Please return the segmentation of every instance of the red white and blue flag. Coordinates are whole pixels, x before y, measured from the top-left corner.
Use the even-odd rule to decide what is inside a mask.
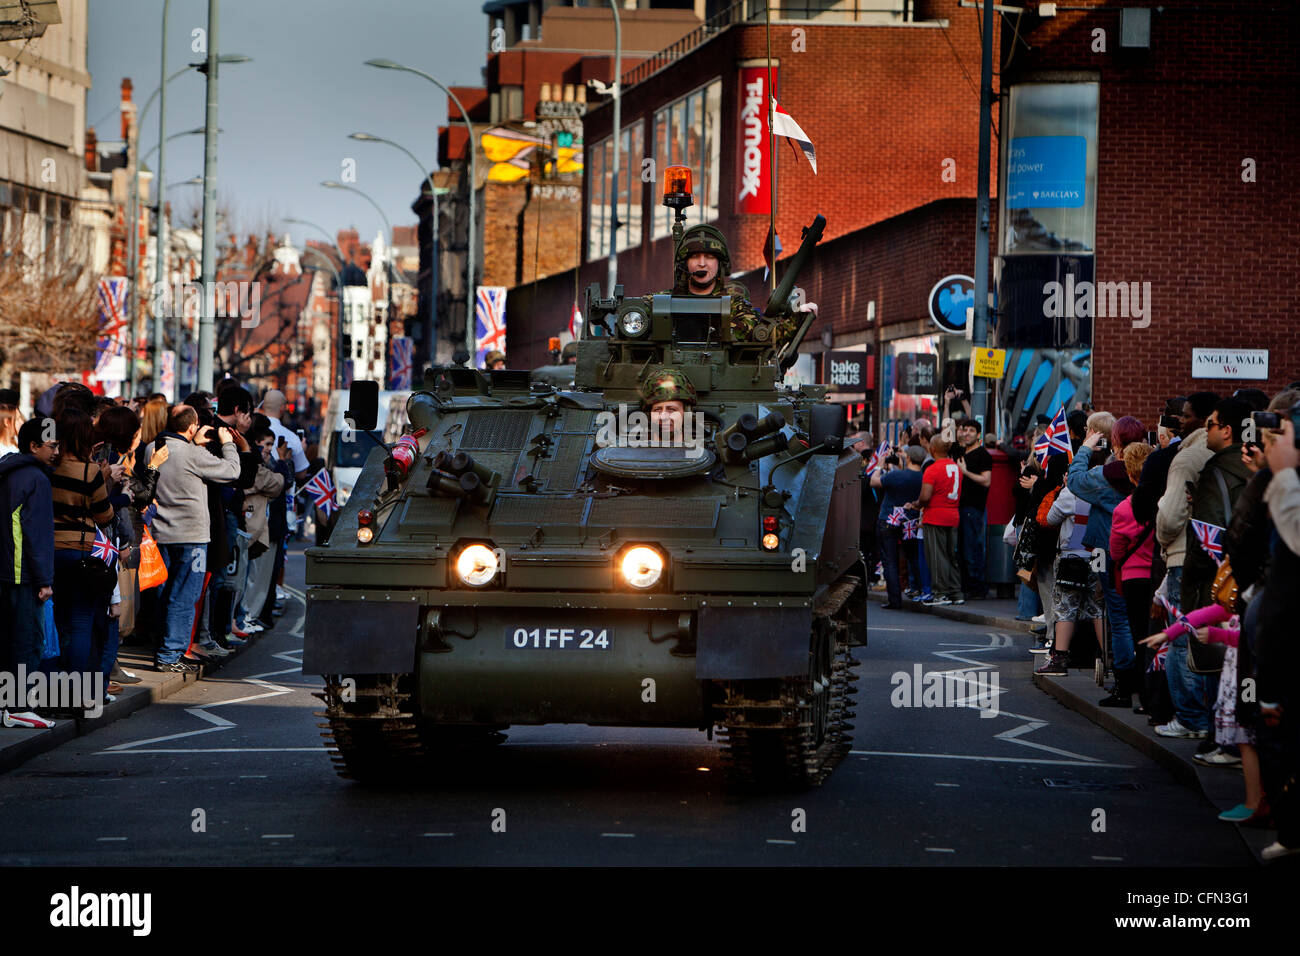
[[[1072,448],[1066,418],[1065,408],[1062,404],[1049,424],[1045,433],[1047,441],[1047,457],[1058,454],[1064,454],[1072,458]]]
[[[327,469],[322,468],[305,484],[304,489],[313,496],[315,507],[321,510],[328,519],[338,508],[335,498],[335,488]]]
[[[907,520],[906,510],[902,507],[895,506],[889,515],[886,520],[886,524],[893,527],[902,527]]]
[[[1045,468],[1048,455],[1048,441],[1046,432],[1035,440],[1033,448],[1034,454],[1040,468]]]
[[[505,351],[506,339],[506,322],[505,307],[507,291],[505,287],[495,287],[479,286],[477,290],[475,312],[476,334],[476,348],[475,361],[476,367],[483,368],[486,353],[495,350]]]
[[[1224,558],[1222,536],[1224,531],[1223,527],[1194,519],[1190,519],[1190,525],[1196,538],[1202,549],[1214,559],[1217,565],[1222,565]]]
[[[903,540],[923,540],[923,535],[922,522],[920,518],[907,520],[904,526]]]
[[[872,453],[866,462],[865,471],[866,476],[871,476],[878,468],[882,467],[885,459],[888,455],[889,451],[889,442],[882,442]]]
[[[119,554],[119,550],[114,541],[105,534],[103,530],[97,528],[91,551],[91,556],[101,560],[111,568],[115,563]]]
[[[575,340],[580,339],[582,335],[584,320],[582,313],[576,301],[573,306],[568,328],[569,335]]]
[[[776,135],[786,137],[801,150],[811,166],[813,173],[817,173],[815,150],[810,138],[799,126],[785,109],[779,105],[773,96],[772,101],[773,114],[772,123],[772,132]]]
[[[390,372],[390,390],[407,390],[412,388],[413,355],[412,350],[412,339],[407,336],[395,336],[391,339],[389,350]]]
[[[97,288],[100,305],[101,318],[98,333],[95,370],[97,378],[112,380],[124,376],[124,365],[119,370],[112,367],[118,364],[115,360],[121,358],[124,364],[126,352],[126,299],[128,278],[124,277],[103,277],[99,280]]]

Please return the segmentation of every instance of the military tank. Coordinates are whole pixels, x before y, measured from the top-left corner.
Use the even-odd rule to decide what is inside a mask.
[[[416,778],[445,765],[447,757],[499,743],[510,726],[554,723],[719,730],[731,779],[741,785],[821,784],[849,748],[856,663],[850,649],[866,642],[865,568],[859,546],[860,458],[843,447],[844,412],[825,401],[822,385],[787,391],[778,384],[814,318],[807,313],[793,338],[779,346],[764,334],[794,310],[793,282],[825,224],[818,216],[752,337],[732,341],[727,296],[601,297],[595,285],[586,293],[584,330],[572,387],[531,379],[528,371],[430,367],[408,402],[409,433],[392,446],[374,446],[327,546],[307,549],[303,672],[323,676],[324,727],[340,775],[364,781]],[[634,421],[646,376],[665,366],[681,371],[698,395],[699,429],[687,446],[646,444]],[[366,441],[374,383],[356,383],[348,416]]]

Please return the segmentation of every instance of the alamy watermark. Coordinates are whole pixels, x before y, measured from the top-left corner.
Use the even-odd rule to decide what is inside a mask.
[[[617,410],[602,411],[596,415],[597,428],[595,443],[597,447],[644,448],[681,448],[685,459],[698,458],[703,454],[705,423],[703,413],[662,408],[676,403],[661,403],[649,413],[620,403]]]
[[[1043,313],[1046,318],[1130,318],[1133,328],[1147,328],[1151,323],[1151,281],[1135,282],[1108,282],[1094,283],[1088,280],[1076,282],[1073,275],[1067,273],[1064,283],[1053,281],[1045,283],[1042,290],[1044,295]]]
[[[105,699],[104,673],[98,671],[85,673],[60,671],[48,674],[41,671],[28,672],[25,664],[18,664],[16,672],[0,671],[0,709],[12,711],[51,710],[82,711],[85,718],[93,719],[102,715]]]
[[[254,328],[260,323],[261,283],[244,281],[210,282],[211,306],[215,318],[240,318],[242,328]],[[201,314],[209,307],[204,284],[198,281],[182,282],[178,280],[171,284],[159,282],[153,284],[150,294],[150,314],[155,318],[173,318],[191,314]]]
[[[890,700],[892,706],[898,708],[938,708],[969,707],[979,709],[981,718],[995,717],[999,714],[1000,678],[996,670],[978,670],[934,671],[923,673],[921,663],[915,663],[911,672],[899,671],[891,675],[892,690]]]

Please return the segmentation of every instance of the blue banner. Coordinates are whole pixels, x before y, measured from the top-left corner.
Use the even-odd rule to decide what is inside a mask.
[[[1084,136],[1032,136],[1011,138],[1008,149],[1005,205],[1009,209],[1036,208],[1079,208],[1085,204],[1087,142]]]

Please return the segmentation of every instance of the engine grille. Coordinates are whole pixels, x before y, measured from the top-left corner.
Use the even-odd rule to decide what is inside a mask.
[[[629,498],[597,499],[593,501],[590,516],[587,523],[589,527],[638,527],[711,529],[716,526],[719,507],[718,501],[707,499],[669,501],[657,498]]]
[[[492,524],[539,525],[546,528],[564,525],[575,526],[580,524],[587,499],[549,498],[530,495],[526,496],[498,496],[491,517]]]
[[[468,416],[464,433],[459,445],[460,450],[493,450],[497,451],[518,450],[525,441],[534,413],[528,410],[472,411]]]

